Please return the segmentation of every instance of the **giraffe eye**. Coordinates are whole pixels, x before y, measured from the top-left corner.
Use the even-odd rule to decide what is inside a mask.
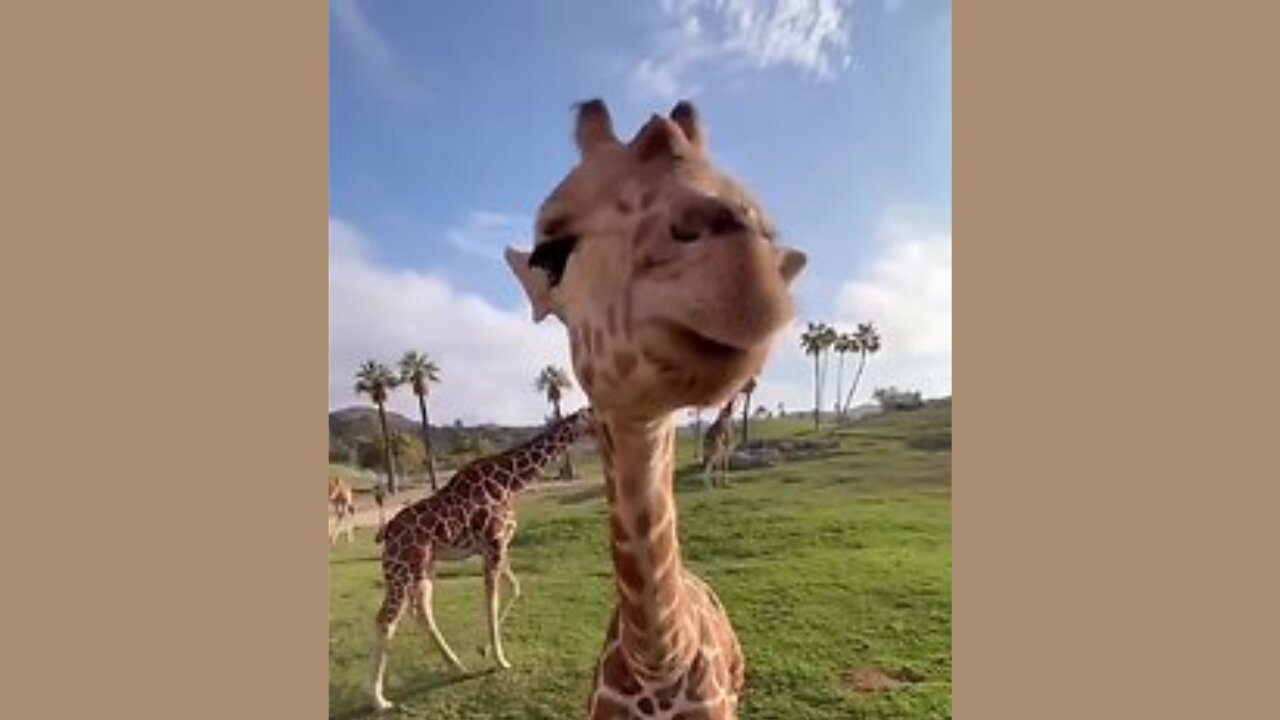
[[[541,268],[547,275],[553,288],[557,286],[562,279],[570,255],[576,246],[579,237],[572,235],[566,235],[543,241],[536,246],[529,258],[528,263],[531,268]]]

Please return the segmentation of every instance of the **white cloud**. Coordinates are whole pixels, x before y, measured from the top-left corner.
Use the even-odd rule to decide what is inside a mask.
[[[470,214],[461,225],[446,232],[446,239],[455,248],[463,252],[488,260],[497,261],[502,259],[503,249],[508,245],[525,244],[531,231],[532,224],[530,220],[523,216],[487,211],[478,211]]]
[[[852,329],[857,322],[874,322],[883,340],[881,352],[868,361],[868,394],[873,387],[890,385],[921,390],[927,397],[951,393],[952,301],[952,246],[950,228],[900,214],[888,216],[881,224],[878,239],[884,249],[862,275],[844,284],[837,298],[836,323]]]
[[[752,69],[789,68],[800,71],[803,77],[814,80],[828,80],[850,65],[849,14],[851,0],[659,0],[663,26],[655,39],[653,51],[636,65],[632,72],[633,83],[643,93],[669,100],[681,96],[692,96],[699,90],[690,77],[713,60],[723,69]]]
[[[853,401],[856,406],[870,401],[875,388],[891,386],[919,390],[928,398],[951,394],[951,237],[949,227],[901,209],[886,213],[879,224],[874,242],[879,250],[863,270],[840,287],[832,314],[815,313],[799,318],[780,335],[752,401],[775,411],[778,401],[784,402],[788,411],[812,409],[814,399],[813,358],[804,354],[799,341],[806,321],[826,321],[841,331],[852,332],[860,322],[873,322],[882,338],[882,349],[868,360]],[[831,410],[836,394],[837,360],[833,355],[829,365],[823,402],[825,409]],[[856,367],[856,355],[846,356],[843,380],[846,393]]]
[[[369,402],[353,393],[354,372],[364,359],[375,358],[393,364],[409,348],[428,352],[441,368],[443,383],[434,387],[431,401],[434,417],[445,423],[461,417],[465,422],[540,423],[548,406],[532,386],[537,369],[552,363],[569,367],[567,343],[563,330],[553,319],[534,325],[528,307],[500,308],[478,296],[456,289],[445,279],[433,275],[381,266],[371,257],[370,246],[355,227],[331,217],[329,225],[329,408]],[[416,401],[411,393],[396,391],[389,406],[410,417],[417,417]],[[568,396],[567,407],[575,407],[585,400],[576,390]]]
[[[391,99],[403,102],[414,102],[420,98],[420,89],[407,74],[404,68],[398,61],[390,45],[385,38],[373,25],[361,7],[361,0],[330,0],[331,19],[340,37],[353,52],[373,87]]]

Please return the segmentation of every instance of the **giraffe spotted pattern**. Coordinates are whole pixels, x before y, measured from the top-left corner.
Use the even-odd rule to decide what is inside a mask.
[[[695,651],[679,672],[663,677],[650,678],[629,656],[620,636],[619,618],[615,613],[596,672],[596,688],[589,705],[589,720],[722,720],[735,717],[739,696],[744,690],[745,682],[743,658],[740,646],[718,599],[708,585],[686,570],[683,574],[684,591],[692,606],[686,617],[690,632],[698,641]]]

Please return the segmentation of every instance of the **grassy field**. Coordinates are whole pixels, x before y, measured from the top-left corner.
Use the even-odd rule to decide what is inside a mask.
[[[804,720],[862,718],[950,718],[951,675],[950,404],[883,417],[819,434],[840,440],[838,451],[766,469],[733,473],[731,488],[706,492],[693,468],[682,469],[678,481],[682,546],[688,565],[713,585],[728,609],[747,656],[748,691],[739,713],[744,720]],[[484,642],[481,581],[476,561],[443,566],[436,588],[436,614],[442,630],[472,672],[464,676],[451,671],[413,620],[406,616],[391,647],[387,692],[399,716],[440,720],[584,718],[593,665],[601,646],[611,600],[602,490],[594,485],[529,493],[519,500],[520,524],[511,560],[525,590],[505,626],[504,639],[513,670],[495,673],[477,650]],[[366,689],[372,617],[380,601],[381,583],[372,531],[365,530],[353,546],[339,545],[330,560],[330,718],[363,718],[371,715]],[[753,425],[753,437],[814,437],[811,428],[801,421],[767,421]],[[865,682],[893,678],[892,689],[870,690]],[[692,447],[686,442],[680,455],[691,459]]]

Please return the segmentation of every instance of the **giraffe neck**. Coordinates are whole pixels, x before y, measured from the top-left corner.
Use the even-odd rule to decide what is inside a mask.
[[[620,416],[602,417],[599,425],[610,515],[611,546],[619,614],[619,640],[633,666],[656,677],[665,676],[684,666],[696,649],[688,628],[683,571],[678,542],[676,508],[673,494],[675,434],[674,415],[655,420],[637,420]]]
[[[716,422],[722,425],[727,425],[736,408],[736,402],[731,401],[722,408]]]
[[[497,481],[506,491],[514,493],[526,488],[541,470],[554,461],[562,457],[578,438],[578,434],[570,431],[567,421],[560,421],[524,444],[513,449],[504,455],[501,462],[510,472],[496,474]]]

